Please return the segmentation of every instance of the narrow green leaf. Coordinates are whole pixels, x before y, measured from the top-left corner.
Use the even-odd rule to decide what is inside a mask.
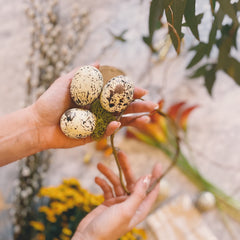
[[[156,29],[158,29],[160,20],[161,16],[162,17],[164,9],[164,2],[160,0],[152,0],[150,7],[149,20],[149,39],[152,44],[152,41],[153,35]]]
[[[191,78],[197,78],[205,75],[205,74],[207,70],[206,69],[207,65],[208,64],[204,65],[196,70],[190,77]]]
[[[143,41],[149,46],[151,46],[151,41],[150,37],[143,36]]]
[[[212,65],[210,69],[208,70],[207,71],[205,75],[205,85],[210,95],[211,95],[213,86],[216,79],[216,69],[215,65]],[[209,65],[208,67],[210,67]]]
[[[208,45],[208,51],[207,55],[209,56],[211,52],[213,45],[216,44],[216,40],[217,30],[222,28],[222,23],[224,16],[224,14],[222,10],[220,8],[216,14],[215,13],[215,18],[213,23],[212,26],[209,36]]]
[[[202,59],[206,54],[207,56],[208,50],[208,45],[202,42],[201,42],[196,46],[191,49],[192,50],[196,50],[196,54],[195,55],[187,66],[187,70],[188,69],[192,67],[202,60]]]
[[[215,9],[216,0],[210,0],[211,10],[213,14]]]
[[[187,0],[186,3],[185,12],[184,10],[184,15],[186,22],[187,26],[188,25],[196,39],[200,40],[199,39],[199,35],[198,28],[199,20],[195,14],[195,8],[196,0]]]
[[[202,13],[197,15],[196,16],[198,26],[201,22],[202,18],[204,14]],[[190,27],[189,26],[186,22],[183,22],[182,26],[186,27]]]
[[[229,64],[228,61],[228,57],[230,53],[232,47],[236,45],[236,37],[237,31],[234,25],[224,25],[221,32],[222,32],[222,36],[220,40],[218,42],[219,53],[218,60],[218,66],[217,64],[218,69],[224,69],[225,66]]]
[[[174,46],[178,54],[179,54],[181,41],[180,43],[182,34],[181,31],[182,26],[183,22],[182,22],[185,9],[187,0],[173,0],[171,3],[165,10],[166,15],[168,23],[169,23],[169,33]]]
[[[230,0],[216,0],[219,2],[220,6],[221,9],[232,19],[234,23],[238,25],[238,21],[235,10],[233,6],[230,2]]]
[[[229,76],[233,78],[238,85],[240,85],[240,62],[238,62],[235,58],[231,57],[227,57],[229,58],[226,58],[226,62],[225,62],[226,64],[223,69]]]

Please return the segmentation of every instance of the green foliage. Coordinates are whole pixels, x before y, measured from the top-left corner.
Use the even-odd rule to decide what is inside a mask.
[[[149,36],[143,38],[145,42],[155,53],[155,50],[153,44],[153,37],[156,30],[163,26],[161,20],[165,12],[168,26],[168,32],[171,38],[174,47],[178,54],[180,53],[181,39],[183,38],[182,27],[188,27],[195,38],[200,42],[189,50],[195,52],[191,60],[187,65],[187,69],[194,68],[194,72],[191,77],[193,78],[203,76],[205,80],[205,84],[210,94],[219,70],[223,71],[235,80],[237,84],[240,84],[240,62],[232,56],[232,50],[237,48],[237,34],[239,27],[239,22],[237,16],[240,11],[240,0],[234,3],[224,0],[210,0],[209,3],[211,6],[213,20],[211,24],[211,29],[209,35],[208,42],[202,42],[199,36],[198,27],[204,14],[203,13],[196,15],[196,0],[153,0],[151,3],[149,15]],[[218,52],[214,63],[209,61],[214,48]],[[229,22],[223,24],[223,20],[227,15],[229,18]],[[205,64],[201,65],[201,60],[205,60]]]

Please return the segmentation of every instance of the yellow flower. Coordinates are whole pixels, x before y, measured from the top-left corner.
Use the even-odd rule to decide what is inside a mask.
[[[40,231],[44,231],[45,229],[45,225],[44,227],[43,223],[36,221],[30,221],[30,224],[35,230]]]
[[[43,213],[47,214],[52,210],[48,207],[46,206],[42,206],[39,208],[39,212],[43,212]]]
[[[52,210],[54,213],[54,214],[59,215],[60,215],[65,211],[67,210],[67,206],[64,204],[60,202],[55,202],[57,201],[53,202],[52,202],[50,206]]]
[[[48,214],[50,215],[47,215],[47,220],[52,223],[55,223],[57,220],[55,216],[56,215],[51,214],[53,215]]]
[[[35,239],[38,240],[45,240],[46,239],[44,234],[37,234]]]
[[[57,221],[55,220],[57,220],[53,211],[53,210],[46,206],[43,206],[39,208],[39,212],[41,212],[45,213],[46,216],[48,221],[53,223]]]
[[[62,230],[62,234],[63,233],[68,236],[71,236],[72,235],[72,231],[71,230],[67,228],[63,228]]]
[[[91,211],[91,209],[88,205],[84,205],[83,208],[84,211],[89,212]]]
[[[71,179],[65,179],[63,180],[63,184],[67,185],[68,186],[73,186],[79,188],[77,187],[81,187],[80,184],[78,180],[74,178],[69,178]]]

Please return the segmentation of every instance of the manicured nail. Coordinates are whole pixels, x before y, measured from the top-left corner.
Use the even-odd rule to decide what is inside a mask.
[[[150,185],[151,177],[152,177],[151,174],[149,176],[148,174],[145,178],[144,176],[143,183],[145,188],[148,189]]]
[[[156,110],[160,107],[159,106],[158,104],[155,104],[154,110]]]
[[[121,123],[116,121],[116,127],[119,128],[120,128],[121,124]]]

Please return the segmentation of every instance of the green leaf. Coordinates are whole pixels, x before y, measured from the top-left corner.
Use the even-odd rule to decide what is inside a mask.
[[[238,2],[233,4],[235,11],[240,11],[240,1],[238,1]]]
[[[109,29],[109,33],[113,36],[114,39],[122,42],[126,42],[126,39],[124,37],[125,33],[129,30],[127,29],[123,30],[119,35],[112,33]]]
[[[221,9],[232,19],[234,23],[238,25],[238,21],[234,7],[230,2],[230,0],[216,0],[219,2],[220,6]]]
[[[210,69],[206,71],[205,76],[205,85],[210,95],[211,95],[213,86],[216,79],[216,67],[215,65],[211,65],[211,68]],[[209,65],[208,67],[210,67]]]
[[[222,20],[223,22],[224,14],[223,12],[220,8],[216,14],[215,13],[215,18],[213,24],[212,22],[212,27],[209,35],[208,46],[208,51],[207,55],[209,56],[212,48],[215,43],[216,45],[216,40],[217,30],[222,28]]]
[[[143,36],[143,41],[149,46],[151,46],[152,43],[150,37]]]
[[[196,39],[200,40],[199,39],[199,35],[198,28],[199,20],[197,16],[195,14],[195,4],[196,0],[187,0],[186,3],[185,12],[184,10],[184,15],[186,22],[187,26],[188,25]],[[202,15],[203,17],[203,14]]]
[[[196,15],[197,21],[198,26],[200,24],[202,19],[204,15],[203,13]],[[187,23],[185,21],[182,25],[182,26],[187,27],[189,27]]]
[[[238,62],[235,58],[231,57],[227,57],[226,60],[225,65],[223,69],[229,76],[233,78],[238,85],[240,85],[240,62]]]
[[[144,42],[153,50],[152,44],[154,32],[162,26],[160,20],[163,15],[164,10],[169,4],[171,0],[152,0],[151,4],[150,5],[149,16],[148,25],[149,31],[149,35],[143,37]]]
[[[222,38],[219,40],[217,45],[219,49],[218,63],[217,67],[219,68],[217,69],[224,69],[227,64],[228,66],[228,58],[232,47],[236,45],[236,38],[237,30],[234,25],[224,25],[221,32],[222,32]]]
[[[211,10],[213,14],[214,12],[216,2],[216,0],[210,0]]]
[[[164,9],[164,1],[160,0],[152,0],[150,7],[149,18],[149,36],[145,38],[147,38],[149,39],[148,42],[152,44],[152,40],[155,30],[159,28],[160,18],[162,17]]]
[[[165,11],[168,23],[170,24],[169,27],[169,33],[174,46],[178,54],[179,54],[180,50],[181,40],[182,35],[181,30],[183,22],[182,22],[185,9],[187,0],[173,0],[169,6],[165,9]]]
[[[171,0],[152,0],[151,4],[150,5],[149,18],[148,25],[149,31],[149,35],[143,37],[143,41],[150,47],[153,52],[154,52],[154,49],[152,45],[154,32],[158,29],[162,27],[161,21],[160,21],[163,15],[164,11],[169,4],[170,4]]]
[[[192,48],[190,49],[192,50],[196,50],[196,54],[195,55],[187,66],[187,70],[188,69],[192,67],[202,60],[202,59],[206,54],[207,56],[208,50],[208,45],[202,42],[199,43],[199,44]]]
[[[206,64],[196,70],[190,77],[191,78],[197,78],[205,75],[206,71],[207,71],[206,68],[208,65]]]

